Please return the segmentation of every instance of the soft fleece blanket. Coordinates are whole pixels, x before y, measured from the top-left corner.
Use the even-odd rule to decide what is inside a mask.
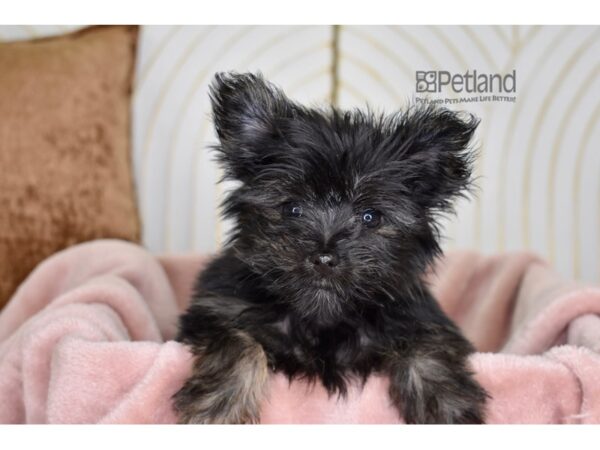
[[[207,260],[195,255],[157,258],[136,245],[110,240],[77,245],[46,260],[29,276],[0,315],[0,423],[176,423],[170,400],[189,374],[191,359],[187,349],[173,340],[178,314],[185,306],[194,277]],[[492,397],[487,412],[488,423],[600,423],[600,289],[579,286],[563,281],[543,262],[528,253],[486,256],[470,252],[458,252],[443,258],[430,276],[432,286],[443,307],[481,351],[471,359],[477,377]],[[323,388],[296,381],[290,385],[282,375],[272,375],[269,397],[262,406],[263,423],[398,423],[403,422],[388,400],[386,378],[372,376],[363,389],[354,388],[347,399],[328,398]]]

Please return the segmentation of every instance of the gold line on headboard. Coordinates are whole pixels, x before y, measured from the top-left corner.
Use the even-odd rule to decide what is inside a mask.
[[[520,38],[518,42],[513,43],[511,47],[514,53],[519,53],[524,48],[522,47],[532,41],[535,36],[542,30],[542,26],[536,25],[531,27],[525,35],[525,36]]]
[[[339,82],[339,88],[340,92],[344,92],[354,98],[353,103],[359,104],[363,104],[366,100],[364,94],[360,90],[350,83],[342,78]]]
[[[554,216],[556,197],[556,185],[555,181],[556,177],[558,153],[562,151],[572,151],[569,146],[563,146],[564,140],[568,126],[575,117],[575,112],[579,106],[585,95],[589,93],[589,87],[594,79],[596,79],[600,73],[600,62],[590,71],[584,82],[580,84],[578,90],[572,98],[569,104],[562,114],[562,119],[558,128],[551,151],[550,159],[549,176],[547,182],[547,196],[549,200],[547,204],[546,217],[546,221],[548,230],[547,241],[547,246],[551,260],[555,259],[556,253],[554,237],[555,231],[555,223]],[[574,235],[579,233],[579,229],[575,228],[571,231]]]
[[[428,26],[427,29],[448,49],[450,54],[458,61],[460,67],[466,70],[470,68],[471,64],[466,60],[463,54],[454,44],[455,37],[448,34],[443,30],[456,30],[455,27],[448,29],[436,26]],[[482,209],[481,200],[479,195],[473,195],[472,200],[474,205],[473,220],[473,236],[476,246],[480,245],[482,237],[481,235]],[[485,156],[485,148],[483,145],[479,150],[478,157],[474,164],[474,178],[477,179],[482,176],[483,161]],[[490,127],[484,127],[479,130],[481,142],[485,143]],[[458,225],[456,220],[449,221],[449,227],[448,234],[453,234]],[[483,107],[485,116],[490,118],[491,105],[487,102]],[[451,98],[458,98],[460,93],[450,93]],[[479,52],[480,47],[476,47]]]
[[[397,55],[367,33],[363,31],[360,27],[349,26],[344,28],[344,32],[353,35],[367,43],[372,47],[382,53],[394,62],[394,63],[399,69],[402,72],[408,77],[412,77],[412,69],[404,60],[400,59]]]
[[[593,146],[588,147],[592,134],[596,127],[600,125],[600,101],[598,101],[584,128],[582,139],[576,153],[576,160],[573,178],[573,216],[574,220],[573,247],[574,278],[579,279],[581,275],[581,251],[582,247],[580,215],[581,213],[581,187],[583,183],[582,176],[583,165],[586,160],[584,157],[585,153],[588,148],[593,148]],[[596,262],[600,256],[600,236],[598,242],[599,247],[596,253]],[[595,203],[600,215],[600,206],[598,205],[600,198],[600,191]],[[600,222],[597,228],[600,231]],[[598,173],[600,173],[600,167],[598,167]],[[600,151],[599,147],[596,151]]]
[[[507,48],[511,47],[511,38],[504,34],[502,30],[503,30],[503,26],[492,26],[492,29],[496,35],[497,35]]]
[[[511,40],[510,45],[511,51],[515,51],[520,47],[521,43],[519,29],[520,28],[516,25],[512,25],[510,26],[511,36]]]
[[[396,101],[401,105],[404,103],[404,98],[400,95],[395,86],[390,83],[376,68],[356,57],[348,53],[342,51],[340,55],[342,59],[350,63],[359,68],[368,75]]]
[[[311,46],[307,47],[299,53],[289,55],[287,58],[281,60],[273,66],[268,70],[269,77],[276,78],[280,73],[284,69],[295,61],[308,55],[314,54],[321,50],[328,50],[331,46],[331,42],[325,41],[326,42],[321,42]]]
[[[543,123],[546,118],[549,107],[556,97],[556,91],[562,86],[564,86],[564,80],[574,68],[576,63],[578,62],[587,50],[596,40],[600,34],[600,28],[595,33],[591,34],[577,49],[562,66],[557,76],[550,87],[547,91],[539,109],[526,147],[525,174],[530,174],[532,170],[533,159],[536,152],[536,147]],[[524,244],[525,248],[530,248],[530,213],[529,209],[531,189],[531,177],[525,176],[522,181],[522,197],[524,200],[521,204],[521,219]],[[551,252],[548,256],[551,262],[555,262],[552,243]],[[547,224],[547,232],[551,232],[548,228],[550,224]]]
[[[213,25],[202,28],[199,32],[180,55],[175,64],[172,66],[166,79],[162,84],[159,90],[159,94],[150,114],[142,148],[142,155],[145,161],[147,160],[146,155],[148,152],[151,142],[151,136],[153,132],[160,112],[172,85],[179,74],[182,68],[192,54],[208,35],[216,29]],[[145,163],[143,172],[145,173]]]
[[[151,110],[147,124],[141,150],[141,178],[140,182],[141,188],[141,192],[146,192],[148,165],[150,160],[149,151],[151,145],[152,139],[159,116],[172,85],[179,74],[182,68],[196,48],[203,40],[216,27],[204,27],[199,32],[181,54],[176,62],[172,67],[166,79],[161,85],[157,99]],[[163,217],[164,224],[170,220],[165,208],[165,213]],[[167,176],[166,187],[170,185],[170,172],[166,171]],[[159,247],[164,251],[169,249],[164,244],[164,238]],[[165,202],[167,197],[165,195]]]
[[[331,49],[331,74],[330,101],[331,105],[338,106],[339,84],[339,59],[340,37],[341,25],[333,25],[331,30],[332,34]]]
[[[165,213],[166,219],[163,231],[163,240],[166,250],[170,249],[171,222],[170,201],[170,194],[172,186],[171,176],[174,156],[174,145],[178,135],[181,126],[194,97],[194,95],[205,81],[209,73],[214,70],[214,66],[206,66],[200,71],[183,97],[184,99],[183,104],[180,106],[174,121],[175,125],[171,131],[169,137],[169,144],[166,150],[167,154],[167,171],[168,177],[165,189]],[[252,26],[241,28],[235,33],[222,43],[217,53],[218,57],[217,61],[255,27]],[[195,175],[198,160],[195,157],[192,169]],[[195,51],[201,42],[197,42],[192,51]],[[194,201],[193,206],[195,215],[196,205]]]
[[[461,28],[469,38],[476,46],[487,61],[488,65],[492,68],[497,72],[499,68],[498,69],[497,63],[497,59],[493,57],[485,46],[481,41],[476,33],[473,32],[470,26],[461,26]]]
[[[323,76],[328,77],[331,72],[331,66],[329,65],[318,67],[300,78],[289,84],[287,89],[291,97],[294,97],[296,92],[300,91],[302,87],[322,77]]]
[[[440,43],[445,46],[454,57],[455,59],[459,61],[461,67],[467,69],[469,68],[469,64],[462,53],[453,43],[453,38],[449,36],[443,32],[443,28],[438,26],[428,26],[427,29],[435,36],[436,36]]]
[[[506,221],[507,217],[506,206],[506,185],[503,181],[508,179],[508,162],[513,151],[515,136],[514,132],[517,122],[521,116],[521,109],[525,106],[527,94],[532,84],[539,80],[533,75],[519,84],[519,99],[513,107],[511,111],[509,121],[506,129],[508,132],[504,133],[503,141],[501,147],[498,182],[498,194],[496,208],[498,212],[497,219],[497,249],[501,251],[505,250],[506,246]],[[555,51],[558,43],[565,39],[573,29],[566,27],[559,31],[541,53],[537,53],[537,57],[532,67],[540,67],[545,60]],[[526,201],[522,196],[522,201]],[[529,175],[525,172],[525,176]]]
[[[146,64],[140,68],[135,87],[137,92],[138,88],[143,85],[143,84],[156,63],[159,57],[175,35],[182,29],[182,26],[172,26],[167,34],[161,40],[159,44],[154,48],[152,53],[148,58]],[[145,30],[142,28],[142,32]]]

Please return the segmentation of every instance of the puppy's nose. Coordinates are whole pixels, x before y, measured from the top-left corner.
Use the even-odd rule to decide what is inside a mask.
[[[338,258],[335,254],[331,253],[317,253],[311,258],[312,262],[315,266],[315,268],[319,269],[323,269],[327,270],[327,269],[335,267],[339,262]]]

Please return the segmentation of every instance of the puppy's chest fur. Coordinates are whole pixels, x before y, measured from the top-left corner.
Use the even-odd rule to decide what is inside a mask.
[[[366,329],[365,324],[358,325],[347,322],[326,326],[297,321],[292,315],[288,315],[274,325],[281,330],[282,344],[271,346],[273,342],[263,342],[263,344],[273,356],[271,369],[275,371],[282,371],[291,379],[295,377],[306,378],[312,381],[318,378],[330,393],[338,392],[343,395],[346,393],[347,383],[351,381],[365,381],[368,375],[381,369],[382,365],[382,347],[369,336],[370,330]]]
[[[407,345],[406,336],[410,336],[410,316],[395,304],[384,311],[366,308],[344,316],[344,320],[333,323],[321,323],[301,317],[286,305],[285,299],[280,299],[271,294],[260,277],[252,274],[247,267],[231,254],[224,254],[213,262],[199,277],[189,314],[182,319],[180,335],[190,343],[208,340],[220,332],[233,328],[247,332],[264,348],[270,369],[276,372],[283,372],[290,378],[305,378],[311,381],[319,379],[330,393],[346,394],[348,381],[364,381],[371,373],[381,371],[386,349]]]

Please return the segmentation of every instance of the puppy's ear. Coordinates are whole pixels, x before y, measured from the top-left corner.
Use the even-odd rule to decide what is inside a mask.
[[[479,123],[479,119],[469,113],[457,112],[434,106],[415,107],[404,113],[396,125],[395,141],[399,144],[396,148],[396,158],[400,158],[402,181],[411,193],[413,198],[423,206],[440,210],[451,210],[452,200],[457,196],[463,195],[470,188],[472,168],[476,153],[470,147],[470,142]]]
[[[216,148],[219,152],[219,159],[223,164],[228,176],[242,181],[256,174],[260,167],[270,160],[277,148],[277,143],[281,138],[280,127],[281,119],[292,117],[294,112],[294,105],[279,88],[268,82],[260,74],[227,72],[216,74],[210,88],[210,97],[212,105],[214,125],[221,144]]]

